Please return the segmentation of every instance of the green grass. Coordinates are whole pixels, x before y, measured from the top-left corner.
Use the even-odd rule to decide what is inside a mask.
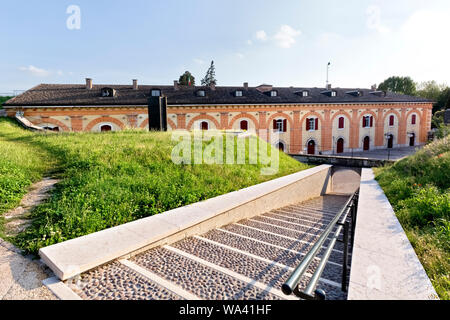
[[[450,300],[450,168],[450,142],[446,139],[438,140],[430,144],[416,154],[388,167],[376,169],[376,177],[389,199],[394,208],[396,214],[434,286],[441,299]]]
[[[31,253],[35,253],[42,247],[84,235],[200,201],[309,168],[284,154],[280,153],[280,165],[278,173],[272,176],[261,175],[260,171],[265,165],[175,165],[170,158],[175,142],[171,141],[171,133],[150,133],[143,131],[128,131],[99,134],[91,133],[80,133],[46,134],[29,132],[21,129],[12,120],[0,119],[0,214],[17,205],[31,183],[49,174],[56,175],[62,179],[48,201],[34,210],[32,215],[35,220],[30,228],[12,240],[16,244]]]

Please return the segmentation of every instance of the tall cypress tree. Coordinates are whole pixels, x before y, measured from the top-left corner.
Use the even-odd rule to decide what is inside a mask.
[[[217,83],[217,81],[215,77],[215,70],[214,61],[212,61],[210,66],[205,76],[206,77],[201,80],[201,85],[204,86],[216,85]]]

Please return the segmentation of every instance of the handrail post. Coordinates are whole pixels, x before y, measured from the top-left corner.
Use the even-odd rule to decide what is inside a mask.
[[[326,293],[322,290],[314,290],[327,263],[333,249],[337,241],[341,242],[339,238],[340,233],[344,230],[343,240],[344,246],[344,250],[342,282],[342,291],[347,292],[349,241],[349,232],[353,229],[354,221],[356,221],[356,212],[358,192],[357,192],[349,198],[343,207],[328,225],[314,245],[304,257],[301,262],[282,286],[282,292],[287,295],[294,293],[298,298],[309,300],[317,300],[326,299]],[[334,232],[328,245],[316,269],[304,291],[300,291],[299,285],[300,279],[304,274],[309,266],[320,250],[335,226],[338,226]],[[352,228],[349,226],[352,222]]]
[[[349,241],[349,223],[347,220],[344,224],[343,243],[344,243],[343,260],[342,281],[342,291],[347,292],[347,283],[348,265],[348,261]]]

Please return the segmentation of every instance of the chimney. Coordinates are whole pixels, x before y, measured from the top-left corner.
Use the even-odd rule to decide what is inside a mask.
[[[331,84],[327,84],[327,90],[331,90],[332,89],[332,85]]]
[[[243,85],[244,89],[247,90],[248,90],[248,82],[245,82]]]
[[[133,79],[133,90],[138,90],[138,80],[137,79]]]
[[[378,90],[377,89],[377,85],[375,84],[371,86],[371,90],[374,91]]]
[[[213,83],[211,83],[210,86],[211,90],[214,91],[216,90],[216,85]]]
[[[93,83],[91,78],[86,78],[86,89],[88,90],[92,90],[93,86]]]
[[[179,88],[179,85],[178,81],[174,80],[174,89],[176,92]]]

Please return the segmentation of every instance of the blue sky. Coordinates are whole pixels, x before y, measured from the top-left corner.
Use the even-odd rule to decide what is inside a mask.
[[[31,1],[27,0],[1,1],[0,33],[3,45],[0,55],[0,94],[28,88],[40,83],[83,83],[85,77],[92,77],[95,83],[130,83],[133,77],[146,84],[170,84],[186,70],[191,71],[199,83],[213,59],[219,85],[238,85],[248,81],[252,87],[266,82],[277,86],[324,86],[326,79],[326,64],[331,60],[330,81],[335,87],[369,87],[392,75],[410,76],[417,81],[435,80],[449,84],[450,66],[449,60],[450,0],[372,0],[314,1],[292,0],[269,1],[161,0],[145,1],[97,0],[93,1],[75,0]],[[80,30],[68,30],[66,22],[70,15],[65,12],[70,5],[77,5],[81,11]]]

